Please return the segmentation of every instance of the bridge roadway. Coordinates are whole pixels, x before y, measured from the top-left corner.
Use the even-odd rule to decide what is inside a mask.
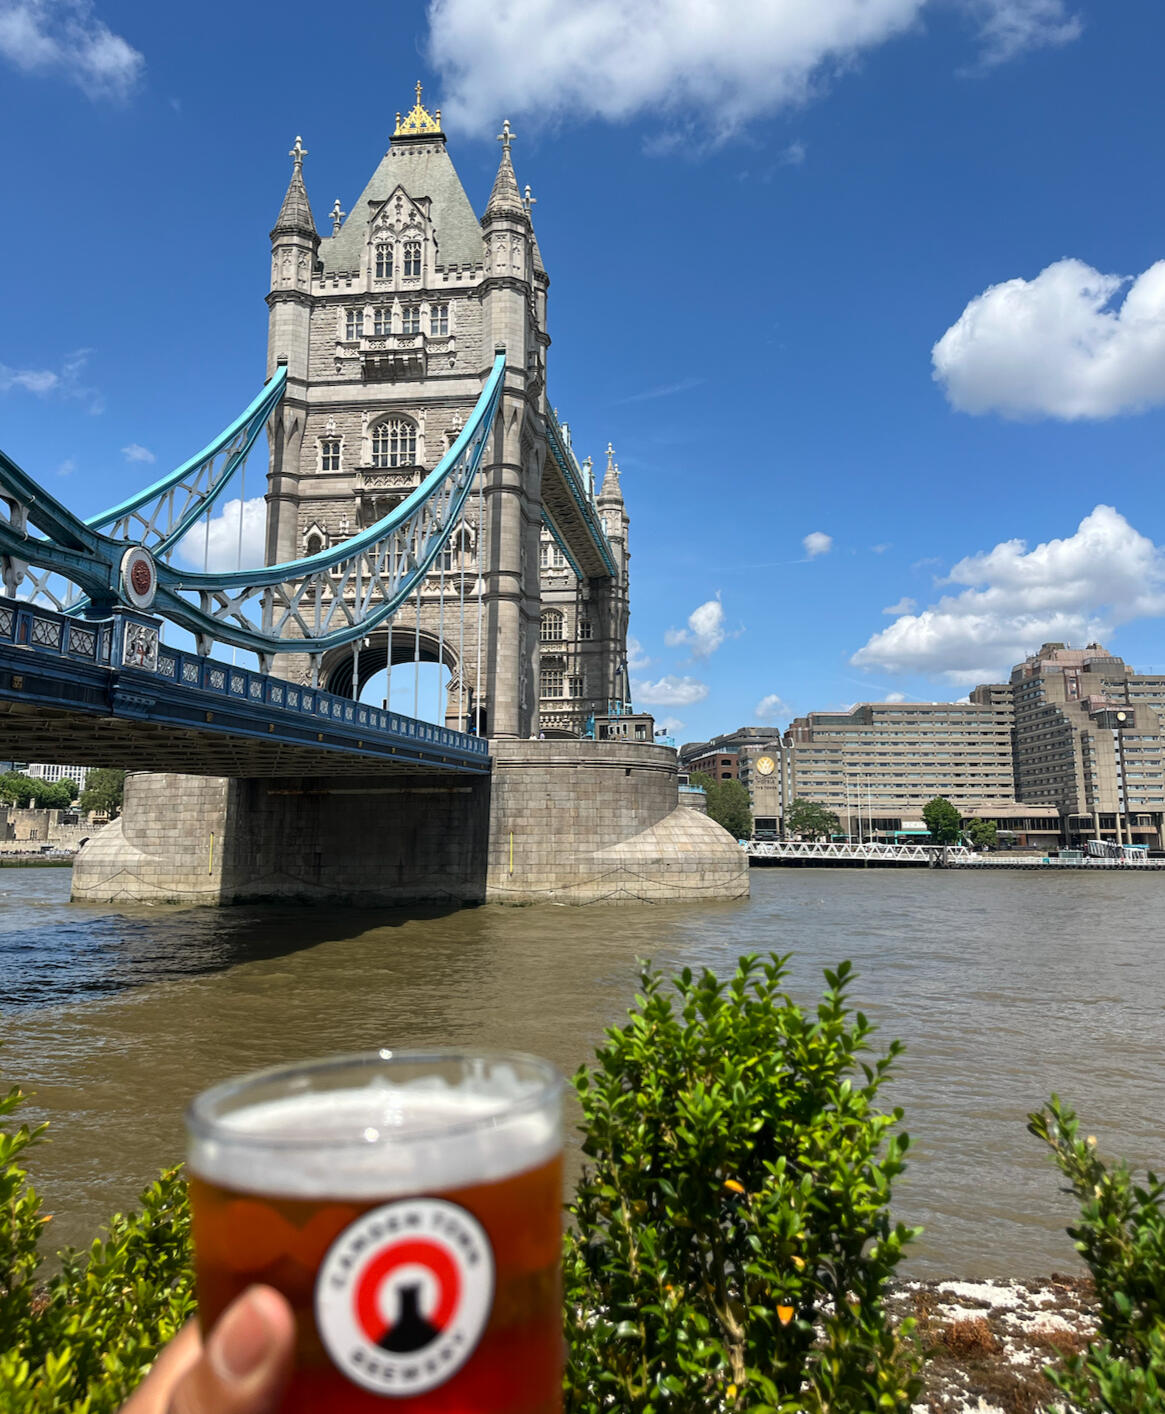
[[[491,769],[488,741],[161,644],[157,619],[125,609],[99,621],[87,621],[0,596],[0,758],[239,778],[419,774],[487,775]]]

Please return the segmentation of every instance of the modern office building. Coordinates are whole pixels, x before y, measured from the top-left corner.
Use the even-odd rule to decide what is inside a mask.
[[[1057,807],[1066,843],[1075,844],[1088,839],[1107,839],[1119,843],[1162,847],[1165,800],[1165,675],[1142,675],[1096,642],[1075,650],[1062,643],[1048,643],[1013,669],[1008,687],[1013,701],[1016,791],[1024,801]],[[973,698],[989,689],[976,689]]]
[[[25,773],[31,779],[43,780],[50,784],[69,778],[75,782],[79,790],[84,789],[89,767],[83,766],[43,763],[30,763]]]

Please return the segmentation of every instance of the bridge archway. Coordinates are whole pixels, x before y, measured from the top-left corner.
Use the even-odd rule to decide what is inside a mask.
[[[423,628],[418,638],[415,629],[406,625],[372,632],[361,644],[335,649],[323,656],[319,683],[330,693],[350,698],[363,697],[367,700],[366,688],[379,676],[382,684],[381,697],[387,697],[390,661],[392,669],[402,668],[410,684],[417,665],[436,665],[437,669],[424,674],[425,684],[418,693],[423,708],[417,713],[422,719],[436,721],[453,729],[472,730],[474,725],[474,696],[470,682],[462,683],[456,646]],[[435,711],[434,693],[439,692],[443,707]],[[393,680],[393,696],[398,692],[397,680]],[[411,715],[411,707],[398,707],[394,710],[404,710]]]

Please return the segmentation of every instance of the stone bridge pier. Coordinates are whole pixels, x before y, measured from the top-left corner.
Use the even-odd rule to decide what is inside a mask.
[[[642,743],[499,740],[491,743],[493,777],[429,772],[404,776],[229,778],[139,773],[127,778],[124,814],[83,846],[73,869],[73,899],[81,901],[221,904],[295,900],[377,906],[415,903],[667,901],[737,898],[748,894],[748,856],[720,826],[679,803],[674,750]]]

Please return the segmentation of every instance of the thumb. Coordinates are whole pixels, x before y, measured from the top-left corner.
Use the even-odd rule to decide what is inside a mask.
[[[224,1312],[209,1336],[202,1357],[186,1371],[172,1392],[167,1414],[267,1414],[275,1409],[291,1369],[295,1337],[295,1320],[285,1299],[271,1287],[260,1286],[249,1289]]]

